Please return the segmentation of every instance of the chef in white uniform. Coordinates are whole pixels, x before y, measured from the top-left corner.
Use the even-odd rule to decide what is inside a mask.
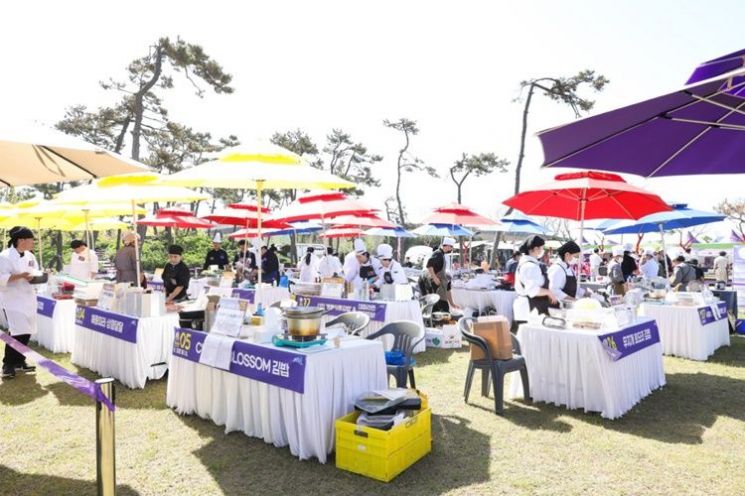
[[[34,276],[39,274],[38,264],[32,252],[34,245],[34,236],[31,230],[25,227],[15,226],[9,232],[10,239],[9,248],[0,253],[0,294],[2,294],[2,304],[10,335],[23,344],[27,344],[32,334],[36,334],[36,315],[37,309],[36,290],[30,283]],[[35,367],[26,365],[24,356],[6,344],[2,372],[2,378],[13,378],[17,371],[28,372],[34,371]]]
[[[99,261],[96,253],[89,249],[84,241],[75,239],[71,242],[70,246],[72,250],[70,265],[70,276],[82,280],[89,280],[94,279],[98,272],[99,265]]]
[[[558,300],[550,289],[545,267],[540,261],[545,253],[544,247],[545,242],[540,236],[534,235],[526,239],[518,250],[523,254],[516,270],[515,281],[515,290],[518,296],[513,303],[513,309],[514,319],[513,328],[520,324],[528,321],[529,314],[534,310],[540,314],[548,314],[548,307],[552,304],[556,304]]]
[[[354,251],[346,255],[344,263],[344,278],[347,283],[351,283],[355,289],[359,289],[364,280],[368,280],[373,281],[377,278],[382,267],[380,263],[377,259],[371,257],[364,243],[361,239],[354,240]]]
[[[308,283],[316,282],[319,276],[319,260],[314,254],[314,247],[308,247],[305,255],[298,263],[297,267],[300,273],[299,278],[301,282]]]
[[[579,284],[578,278],[574,270],[576,263],[581,252],[580,246],[572,240],[563,245],[556,251],[559,258],[548,270],[549,288],[559,301],[569,301],[583,297],[586,291]]]
[[[408,279],[400,263],[393,259],[393,249],[391,245],[387,244],[380,244],[377,248],[377,258],[381,265],[381,269],[379,275],[374,284],[378,289],[385,284],[408,284]]]
[[[640,267],[641,273],[645,279],[652,279],[658,277],[659,269],[659,264],[652,250],[648,249],[644,249],[644,259]]]
[[[334,253],[332,247],[328,247],[326,255],[323,256],[319,264],[319,271],[321,278],[330,278],[342,275],[342,266],[338,257]]]

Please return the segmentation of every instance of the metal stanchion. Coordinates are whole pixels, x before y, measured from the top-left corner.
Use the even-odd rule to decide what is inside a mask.
[[[99,496],[115,496],[116,492],[115,457],[115,436],[114,413],[100,401],[96,401],[96,441],[97,463],[97,487]],[[95,380],[100,387],[103,394],[115,405],[114,379],[110,378]]]

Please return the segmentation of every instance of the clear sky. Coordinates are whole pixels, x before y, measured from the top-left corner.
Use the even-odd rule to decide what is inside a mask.
[[[70,104],[109,104],[97,81],[122,74],[125,65],[161,35],[176,36],[201,45],[234,76],[235,94],[193,98],[184,82],[169,98],[175,119],[219,136],[233,133],[244,139],[267,138],[274,132],[301,127],[321,144],[332,127],[342,128],[385,158],[377,172],[384,186],[366,196],[378,208],[393,189],[395,157],[401,138],[381,125],[384,118],[408,117],[417,121],[422,132],[414,139],[411,151],[442,173],[463,153],[492,152],[516,162],[522,105],[514,102],[522,79],[541,76],[568,76],[590,67],[612,80],[606,91],[597,95],[595,112],[607,110],[681,87],[697,63],[743,47],[741,20],[745,14],[743,1],[702,2],[698,1],[526,1],[522,2],[352,1],[192,1],[166,2],[133,0],[123,3],[76,1],[6,2],[2,8],[3,77],[0,81],[1,121],[34,121],[53,124]],[[707,210],[723,197],[741,196],[742,180],[698,177],[633,181],[657,192],[669,201],[682,201]],[[543,156],[535,132],[573,119],[572,111],[540,98],[532,108],[524,178],[526,187],[544,182],[552,173],[538,171]],[[455,187],[449,180],[412,176],[405,181],[404,196],[410,219],[422,218],[431,207],[455,200]],[[490,216],[499,214],[500,202],[512,192],[513,171],[466,182],[464,203]]]

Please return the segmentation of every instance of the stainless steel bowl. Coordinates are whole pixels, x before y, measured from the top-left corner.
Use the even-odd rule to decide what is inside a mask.
[[[287,331],[292,336],[296,336],[309,337],[316,336],[320,333],[322,316],[326,313],[325,310],[319,307],[292,307],[283,309],[285,318],[287,323]]]

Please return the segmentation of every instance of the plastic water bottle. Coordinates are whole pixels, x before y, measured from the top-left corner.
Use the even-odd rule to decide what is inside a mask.
[[[259,303],[254,314],[255,315],[261,317],[265,316],[264,315],[264,308],[262,304],[263,303]]]

